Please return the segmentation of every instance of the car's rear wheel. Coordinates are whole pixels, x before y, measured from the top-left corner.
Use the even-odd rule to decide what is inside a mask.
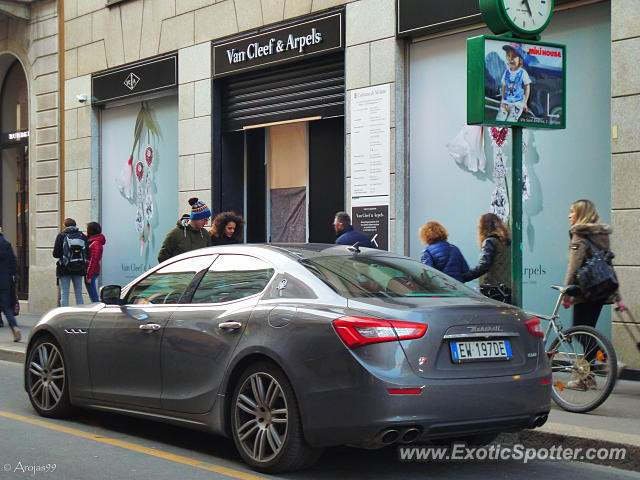
[[[62,352],[57,342],[51,336],[44,336],[37,339],[28,353],[25,371],[27,391],[31,402],[35,410],[41,415],[46,417],[59,418],[66,416],[70,413],[71,407],[69,396],[69,389],[66,368]]]
[[[310,447],[304,439],[299,411],[292,387],[282,371],[270,363],[262,362],[251,365],[243,372],[234,390],[231,406],[231,426],[233,438],[237,448],[244,461],[256,470],[273,473],[297,470],[311,465],[320,457],[321,450]]]

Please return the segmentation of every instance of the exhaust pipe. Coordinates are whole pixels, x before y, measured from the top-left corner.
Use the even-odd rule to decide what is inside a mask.
[[[391,445],[397,441],[400,435],[397,429],[387,428],[378,433],[373,441],[383,445]]]
[[[543,414],[545,415],[540,415],[536,417],[533,423],[533,428],[541,427],[541,426],[545,424],[548,418],[548,414]]]
[[[400,435],[400,443],[407,444],[413,443],[419,438],[420,434],[420,429],[414,427],[410,427],[403,430]]]

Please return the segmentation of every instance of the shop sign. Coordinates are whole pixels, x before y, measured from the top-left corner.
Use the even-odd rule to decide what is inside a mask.
[[[344,49],[343,35],[343,14],[340,12],[318,19],[309,20],[237,40],[214,44],[213,53],[214,77],[219,77],[233,73],[285,62],[308,56]]]
[[[97,104],[155,92],[167,89],[176,88],[178,84],[177,63],[177,54],[173,53],[169,55],[134,63],[92,75],[92,103]]]
[[[9,143],[20,142],[25,140],[29,138],[29,130],[12,132],[2,134],[2,143]]]
[[[478,0],[397,0],[397,36],[402,37],[406,36],[413,37],[431,34],[454,29],[470,25],[484,24],[480,11]],[[557,6],[574,0],[554,0]]]
[[[355,230],[361,231],[367,235],[378,249],[385,250],[389,250],[389,204],[381,205],[357,206],[352,206],[352,223]]]

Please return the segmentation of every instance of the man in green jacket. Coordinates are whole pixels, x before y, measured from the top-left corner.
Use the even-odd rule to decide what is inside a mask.
[[[185,252],[206,247],[211,246],[211,237],[209,232],[204,228],[212,214],[204,202],[198,201],[198,198],[190,198],[191,211],[190,215],[184,214],[175,227],[166,235],[158,255],[158,260],[160,263],[172,257]]]

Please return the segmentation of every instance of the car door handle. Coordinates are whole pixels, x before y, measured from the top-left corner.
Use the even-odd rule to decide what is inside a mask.
[[[219,328],[223,329],[224,330],[234,330],[239,328],[243,325],[239,322],[235,321],[230,321],[228,322],[223,322],[218,324]]]
[[[139,329],[146,331],[155,331],[160,329],[161,327],[160,325],[152,323],[148,323],[150,324],[144,324],[139,326]]]

